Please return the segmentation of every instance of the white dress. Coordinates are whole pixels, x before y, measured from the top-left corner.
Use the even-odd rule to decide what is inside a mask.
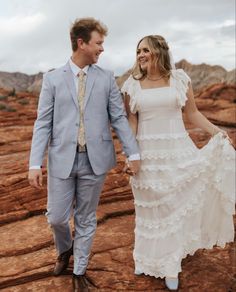
[[[137,175],[130,180],[134,197],[136,217],[134,257],[136,270],[145,274],[157,277],[176,277],[181,270],[181,260],[188,254],[193,254],[198,248],[212,248],[215,244],[224,247],[225,243],[234,240],[234,234],[233,215],[235,211],[235,184],[234,180],[235,162],[235,152],[228,140],[223,138],[221,132],[213,137],[205,147],[198,149],[189,136],[184,126],[181,109],[187,100],[186,94],[188,87],[189,77],[182,69],[172,70],[169,87],[146,89],[142,89],[139,81],[135,80],[130,76],[123,86],[121,91],[128,93],[130,97],[130,108],[132,113],[138,112],[138,125],[137,140],[140,148],[141,160],[141,169]]]

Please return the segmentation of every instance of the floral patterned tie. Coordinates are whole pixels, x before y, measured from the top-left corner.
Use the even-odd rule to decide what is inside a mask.
[[[85,87],[85,76],[86,74],[81,70],[78,75],[79,77],[79,82],[78,99],[80,115],[80,125],[79,130],[78,141],[79,145],[83,147],[86,143],[85,138],[84,119],[84,114],[83,109],[84,105]]]

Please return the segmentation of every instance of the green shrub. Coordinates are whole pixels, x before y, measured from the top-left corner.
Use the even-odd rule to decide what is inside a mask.
[[[16,109],[11,107],[12,106],[7,106],[7,107],[6,111],[9,112],[16,112]]]
[[[0,103],[0,110],[8,112],[16,112],[16,109],[10,106],[3,103]]]
[[[5,110],[7,107],[5,104],[1,103],[0,104],[0,110]]]
[[[15,88],[13,88],[8,95],[9,96],[14,96],[12,97],[16,96],[16,92]]]
[[[22,99],[18,101],[19,104],[24,105],[28,105],[29,104],[29,100],[25,99]]]

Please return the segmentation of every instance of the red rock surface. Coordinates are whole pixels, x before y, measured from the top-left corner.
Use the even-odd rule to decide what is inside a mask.
[[[57,278],[52,276],[52,271],[56,256],[51,231],[46,221],[44,214],[46,206],[46,187],[41,191],[35,190],[28,185],[27,179],[28,161],[32,132],[33,123],[36,116],[37,97],[22,92],[14,96],[7,96],[9,92],[2,90],[0,104],[0,199],[0,289],[5,292],[46,291],[71,291],[71,276],[73,259],[66,274]],[[121,152],[121,148],[115,135],[114,136],[118,158],[118,165],[108,175],[105,183],[97,213],[98,227],[94,241],[87,276],[90,283],[90,291],[149,291],[167,291],[163,280],[145,276],[135,276],[132,255],[134,236],[134,211],[133,198],[128,182],[128,177],[121,172],[125,160]],[[197,251],[194,256],[188,256],[183,262],[183,271],[180,277],[180,291],[193,292],[223,292],[236,291],[236,251],[236,242],[227,245],[224,249],[218,248]],[[231,113],[235,108],[235,87],[218,84],[196,96],[196,102],[203,113],[217,124],[221,125],[228,129],[231,137],[236,145],[235,132],[235,117]],[[193,139],[200,148],[208,141],[209,136],[185,122]],[[46,170],[44,176],[44,185],[46,185]]]

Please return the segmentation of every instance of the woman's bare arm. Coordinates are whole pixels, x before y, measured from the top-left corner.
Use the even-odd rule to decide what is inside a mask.
[[[188,99],[185,106],[185,112],[189,121],[195,126],[198,127],[207,132],[212,136],[220,132],[222,132],[224,136],[227,136],[227,132],[221,129],[212,123],[198,110],[196,105],[195,103],[193,91],[191,84],[189,82],[189,88],[187,94]]]
[[[129,104],[130,102],[130,96],[127,94],[125,94],[124,97],[125,108],[127,113],[128,119],[130,126],[131,127],[134,134],[136,137],[138,125],[138,116],[137,112],[136,114],[131,113]]]

